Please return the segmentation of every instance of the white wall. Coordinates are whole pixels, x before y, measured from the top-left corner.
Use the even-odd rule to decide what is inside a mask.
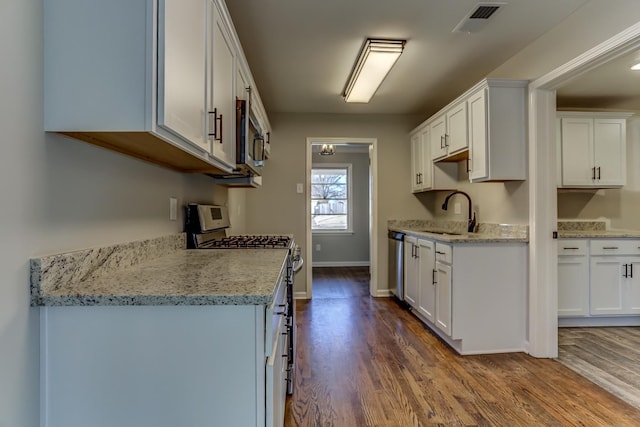
[[[427,218],[429,214],[420,202],[410,191],[410,150],[408,133],[417,121],[415,117],[393,116],[334,115],[316,114],[284,114],[269,114],[272,125],[272,157],[264,168],[264,184],[262,188],[247,192],[247,222],[249,231],[257,233],[293,233],[297,242],[302,248],[306,248],[305,195],[296,193],[296,183],[305,183],[306,137],[334,137],[377,138],[378,150],[378,224],[373,225],[378,237],[378,260],[370,260],[378,265],[379,289],[387,289],[387,219]],[[305,272],[301,271],[296,277],[296,292],[302,292],[306,289]],[[305,262],[304,269],[310,264]]]
[[[116,154],[81,142],[43,133],[43,61],[42,0],[2,1],[0,13],[0,129],[2,133],[0,147],[0,207],[0,404],[0,427],[35,427],[39,425],[39,335],[38,308],[29,308],[29,258],[38,255],[171,234],[182,231],[182,221],[169,221],[169,196],[177,197],[181,205],[188,201],[226,203],[227,191],[221,188],[215,189],[209,177],[183,175]]]

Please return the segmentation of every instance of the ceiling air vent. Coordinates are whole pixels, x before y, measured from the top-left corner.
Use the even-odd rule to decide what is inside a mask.
[[[507,3],[501,2],[485,2],[476,4],[469,14],[463,18],[461,22],[454,28],[453,32],[462,32],[471,33],[480,31],[487,23],[490,18],[503,7]]]

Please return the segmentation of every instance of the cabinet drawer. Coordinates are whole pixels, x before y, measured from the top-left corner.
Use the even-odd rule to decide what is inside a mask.
[[[283,271],[280,276],[277,287],[276,287],[274,300],[270,306],[266,308],[265,325],[265,354],[267,357],[272,353],[275,339],[277,340],[280,321],[286,314],[288,309],[287,305],[286,284],[285,276]]]
[[[558,256],[585,255],[587,254],[588,243],[588,239],[576,239],[572,240],[558,240]]]
[[[636,239],[621,239],[617,240],[590,240],[590,251],[591,255],[636,255],[640,254],[640,240]]]
[[[452,262],[452,246],[436,242],[435,257],[436,261],[440,261],[444,263],[451,264]]]

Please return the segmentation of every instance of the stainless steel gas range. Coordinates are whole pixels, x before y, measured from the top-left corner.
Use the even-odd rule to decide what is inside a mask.
[[[288,249],[285,283],[286,283],[286,302],[278,314],[283,314],[285,318],[287,341],[286,351],[287,369],[286,384],[287,394],[292,394],[295,370],[296,333],[295,309],[293,295],[293,287],[295,274],[301,269],[303,262],[300,251],[292,236],[288,235],[228,235],[230,224],[227,208],[223,206],[196,204],[188,204],[187,208],[185,229],[188,249]]]

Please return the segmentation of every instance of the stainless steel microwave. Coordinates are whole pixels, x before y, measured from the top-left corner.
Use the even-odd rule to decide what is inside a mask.
[[[261,128],[257,120],[251,112],[250,104],[245,100],[237,99],[236,104],[236,161],[237,167],[246,173],[253,175],[261,175],[261,168],[263,167],[265,158],[265,139]]]

